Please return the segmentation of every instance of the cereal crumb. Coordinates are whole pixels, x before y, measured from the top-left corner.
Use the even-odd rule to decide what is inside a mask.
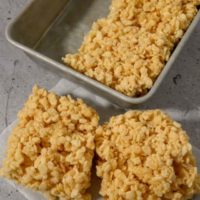
[[[90,178],[93,155],[94,155],[94,134],[97,127],[99,118],[96,112],[85,104],[81,99],[74,100],[69,96],[64,96],[60,97],[53,93],[35,86],[31,95],[18,115],[18,124],[13,130],[9,138],[6,155],[3,166],[0,170],[1,175],[27,187],[41,192],[47,195],[48,199],[54,199],[83,200],[90,200],[90,195],[86,191],[90,185]]]
[[[111,118],[110,121],[97,129],[95,141],[96,145],[96,151],[98,156],[97,169],[97,174],[102,180],[100,193],[106,200],[140,200],[144,199],[153,200],[165,199],[184,200],[189,199],[195,194],[200,192],[200,175],[197,174],[197,169],[194,157],[192,153],[192,148],[187,135],[179,123],[175,122],[165,114],[159,110],[150,110],[148,111],[130,111],[122,115],[116,116]]]
[[[199,0],[151,0],[112,0],[109,16],[100,19],[93,24],[91,30],[85,38],[77,54],[67,54],[63,59],[64,62],[76,70],[124,94],[128,96],[142,96],[152,87],[156,79],[161,72],[165,64],[168,60],[174,48],[179,41],[197,13],[197,7],[200,3]]]

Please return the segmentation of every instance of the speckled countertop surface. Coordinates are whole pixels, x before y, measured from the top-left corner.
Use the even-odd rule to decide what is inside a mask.
[[[59,79],[58,76],[39,67],[34,63],[24,54],[19,50],[12,46],[6,41],[4,33],[6,25],[17,15],[30,0],[0,0],[0,132],[16,118],[17,111],[21,108],[25,100],[30,93],[32,86],[36,83],[49,89],[55,85]],[[183,49],[172,69],[154,97],[149,101],[143,105],[138,106],[135,108],[159,108],[167,110],[176,119],[182,123],[184,128],[188,133],[190,135],[192,144],[200,148],[200,23],[187,43],[187,47]],[[17,191],[0,179],[0,200],[7,200],[11,199],[16,200],[22,200],[25,198]]]

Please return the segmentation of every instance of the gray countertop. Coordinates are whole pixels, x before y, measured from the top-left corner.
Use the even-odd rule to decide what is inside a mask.
[[[0,3],[0,132],[16,118],[17,111],[22,107],[24,102],[31,91],[33,85],[36,84],[49,89],[55,85],[59,79],[57,75],[43,69],[38,66],[34,63],[24,54],[19,50],[12,46],[6,41],[4,33],[6,25],[18,14],[29,1],[30,0],[1,0]],[[182,123],[184,128],[188,133],[191,139],[191,143],[200,148],[200,21],[199,25],[187,43],[188,45],[182,51],[167,77],[164,81],[155,96],[146,103],[134,108],[147,109],[160,108],[165,110],[174,117],[174,118]],[[0,179],[0,200],[11,199],[22,200],[25,198],[17,191]]]

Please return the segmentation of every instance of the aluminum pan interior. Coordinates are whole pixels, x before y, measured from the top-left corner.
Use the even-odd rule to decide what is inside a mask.
[[[197,24],[200,18],[200,10],[197,15],[179,43],[161,73],[148,93],[141,97],[128,97],[84,75],[63,64],[61,60],[61,57],[70,52],[71,53],[76,52],[81,43],[85,34],[89,31],[93,21],[108,14],[108,7],[110,3],[110,0],[58,0],[35,0],[30,3],[20,15],[10,23],[6,30],[6,36],[9,42],[22,50],[34,60],[46,68],[87,88],[117,104],[124,107],[129,107],[133,105],[142,103],[148,100],[156,91],[172,66],[174,62],[189,38]]]

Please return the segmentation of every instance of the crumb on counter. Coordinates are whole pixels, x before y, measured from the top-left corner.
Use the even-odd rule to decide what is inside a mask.
[[[86,200],[92,199],[86,190],[90,187],[90,179],[92,163],[95,148],[94,139],[94,134],[97,127],[99,118],[95,110],[89,107],[80,99],[75,100],[68,96],[64,96],[60,97],[53,93],[35,86],[28,100],[25,104],[23,109],[18,114],[18,124],[13,130],[8,140],[6,156],[3,166],[0,170],[0,174],[4,177],[13,180],[22,185],[46,194],[49,199],[53,199]]]
[[[200,0],[116,0],[112,0],[109,16],[98,20],[93,25],[91,30],[85,38],[77,54],[68,54],[62,59],[66,64],[78,71],[116,90],[128,96],[141,96],[147,93],[153,85],[169,58],[174,48],[179,41],[197,13],[197,7],[200,3]]]
[[[97,165],[97,176],[102,179],[100,194],[107,200],[144,200],[159,200],[163,199],[176,200],[184,200],[189,199],[195,194],[200,192],[200,177],[198,174],[195,159],[192,153],[192,147],[187,136],[185,131],[182,129],[180,124],[174,121],[165,114],[159,110],[151,110],[147,111],[130,111],[122,115],[116,116],[111,118],[110,121],[97,129],[95,141],[98,158]]]

